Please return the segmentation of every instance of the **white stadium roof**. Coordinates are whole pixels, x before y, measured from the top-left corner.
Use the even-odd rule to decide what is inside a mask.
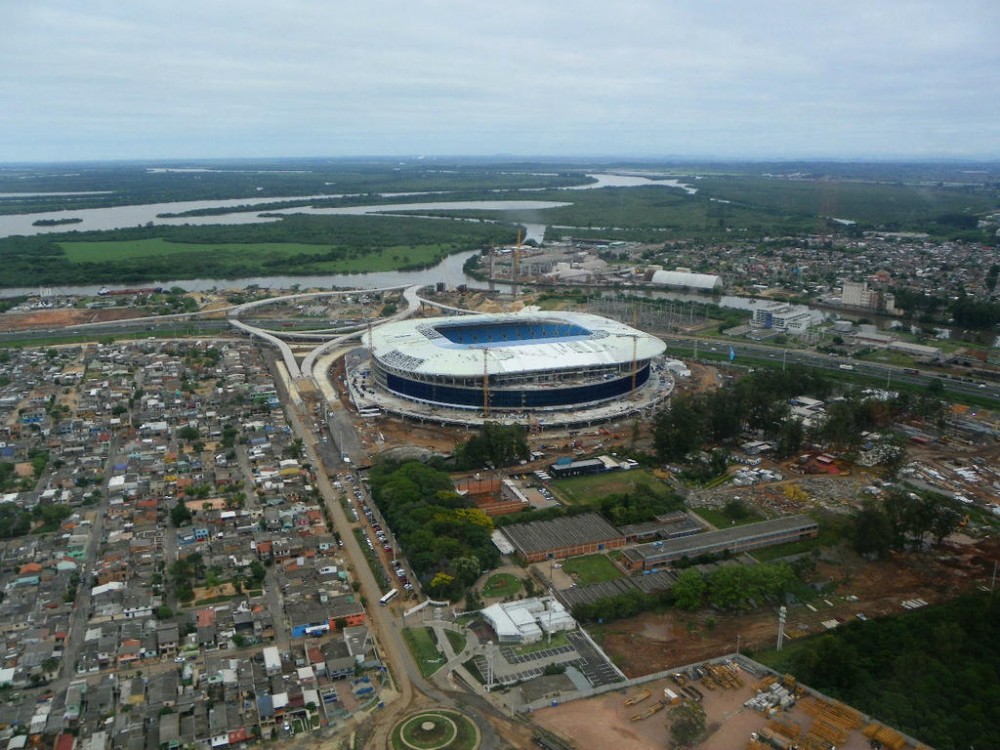
[[[491,375],[588,368],[640,361],[646,361],[662,354],[667,347],[661,340],[616,321],[590,314],[559,311],[546,312],[527,312],[413,319],[389,323],[374,329],[371,335],[362,337],[376,359],[388,366],[416,374],[451,376],[458,378],[482,376],[484,369],[484,348],[488,350],[486,366]],[[496,342],[484,344],[455,343],[438,332],[447,326],[498,325],[518,323],[572,325],[586,330],[563,338],[558,337]]]

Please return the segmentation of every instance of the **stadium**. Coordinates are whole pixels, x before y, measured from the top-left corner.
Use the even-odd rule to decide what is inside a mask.
[[[595,315],[566,312],[525,312],[406,320],[382,325],[363,338],[370,352],[371,381],[376,390],[411,403],[474,411],[484,416],[500,413],[553,412],[589,408],[615,402],[642,388],[650,379],[653,360],[663,354],[667,346],[659,339],[615,321]]]

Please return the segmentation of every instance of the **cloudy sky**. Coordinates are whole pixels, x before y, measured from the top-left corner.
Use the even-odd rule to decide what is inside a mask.
[[[470,0],[239,0],[0,0],[0,162],[108,159],[385,155],[668,156],[735,158],[836,158],[953,157],[1000,158],[1000,2],[993,0],[511,0],[493,3]]]

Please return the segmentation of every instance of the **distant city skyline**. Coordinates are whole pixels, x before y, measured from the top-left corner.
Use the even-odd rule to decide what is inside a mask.
[[[1000,159],[1000,5],[993,0],[896,0],[801,3],[781,0],[699,2],[647,0],[472,4],[451,0],[408,3],[384,0],[357,6],[320,0],[177,2],[93,0],[83,6],[58,0],[4,1],[0,47],[0,162],[374,156],[482,156],[731,159]]]

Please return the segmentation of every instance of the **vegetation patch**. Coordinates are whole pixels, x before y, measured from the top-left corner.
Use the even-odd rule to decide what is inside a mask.
[[[604,554],[595,554],[567,559],[562,563],[564,571],[571,576],[579,585],[586,585],[613,580],[622,576],[621,572]]]
[[[478,730],[472,721],[456,711],[444,710],[434,710],[421,712],[405,718],[394,726],[390,736],[391,747],[395,750],[474,750],[479,746],[480,738]]]
[[[456,655],[461,654],[464,650],[467,644],[467,638],[463,634],[450,630],[445,630],[445,635],[452,649]]]
[[[947,604],[894,617],[847,624],[827,634],[795,644],[796,648],[755,656],[781,672],[789,671],[803,682],[937,748],[1000,747],[1000,641],[997,637],[997,624],[1000,620],[1000,599],[982,593],[961,598]]]
[[[753,509],[741,518],[734,518],[723,509],[708,507],[696,507],[692,512],[706,521],[718,529],[758,522],[763,520],[762,516]]]
[[[482,589],[482,596],[488,598],[506,598],[515,595],[521,590],[522,586],[521,582],[516,576],[505,573],[499,573],[492,576],[487,580]]]
[[[444,663],[445,659],[437,647],[432,628],[420,627],[418,628],[406,628],[403,632],[404,639],[423,677],[427,678],[434,674]]]
[[[607,495],[628,493],[642,486],[667,486],[663,482],[644,469],[633,469],[629,471],[608,472],[590,476],[582,476],[556,480],[550,483],[552,488],[559,498],[568,504],[577,505],[593,505],[597,499]]]
[[[522,656],[546,650],[550,648],[557,648],[570,644],[565,632],[556,632],[551,635],[551,640],[547,637],[535,643],[514,647],[514,653],[518,655]]]

